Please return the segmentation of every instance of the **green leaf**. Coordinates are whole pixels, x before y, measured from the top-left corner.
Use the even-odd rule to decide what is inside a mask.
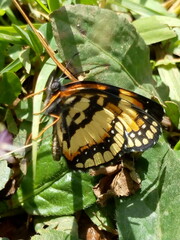
[[[178,19],[168,17],[160,16],[150,16],[152,17],[141,18],[133,22],[133,24],[136,28],[136,29],[141,36],[148,45],[152,44],[166,40],[176,37],[176,35],[175,31],[171,28],[177,25],[180,26],[180,21],[178,21]]]
[[[0,8],[3,9],[7,9],[11,4],[12,3],[11,0],[2,0],[0,3]]]
[[[163,64],[157,67],[157,71],[158,69],[159,74],[164,85],[168,87],[169,91],[169,97],[172,101],[176,102],[180,109],[180,96],[179,92],[180,86],[180,80],[179,82],[180,76],[180,72],[177,66],[172,62],[173,63],[167,64],[169,65]],[[166,56],[167,59],[172,60],[172,57],[168,56]]]
[[[47,40],[48,44],[54,51],[55,53],[57,50],[57,45],[56,45],[54,37],[52,33],[52,28],[50,23],[46,23],[42,25],[41,26],[39,29],[39,30],[43,35],[46,40]]]
[[[50,1],[52,0],[47,0],[48,6],[51,11],[51,12],[59,8],[60,8],[61,4],[60,6],[60,1],[58,0]]]
[[[9,35],[11,34],[0,33],[0,41],[3,42],[15,44],[24,44],[25,43],[20,37],[12,35],[13,34]]]
[[[6,51],[7,44],[5,43],[0,43],[0,56],[1,54],[0,63],[0,70],[4,67],[6,59],[5,55]]]
[[[42,54],[43,50],[43,48],[42,44],[36,35],[29,26],[30,30],[27,31],[28,35],[30,39],[30,45],[36,54],[38,55]]]
[[[31,46],[31,42],[27,32],[23,29],[20,27],[16,25],[13,25],[14,28],[19,35],[26,43],[26,44]]]
[[[37,81],[35,91],[35,93],[41,92],[41,93],[34,96],[33,101],[33,114],[32,133],[32,138],[34,139],[38,137],[39,133],[40,116],[41,115],[36,113],[39,113],[41,111],[43,94],[41,91],[44,89],[51,73],[55,68],[55,65],[52,59],[48,59],[45,63],[40,72]],[[37,141],[33,141],[32,146],[32,153],[33,169],[33,173],[35,179],[36,171],[36,166],[37,154],[37,150],[38,146]]]
[[[11,22],[14,24],[18,24],[16,25],[21,24],[21,21],[17,20],[16,16],[13,12],[11,8],[11,5],[8,5],[10,6],[6,8],[6,14]]]
[[[0,185],[0,190],[2,190],[5,186],[10,177],[11,171],[9,167],[7,165],[7,160],[5,160],[1,159],[0,162],[0,174],[1,178]]]
[[[51,14],[51,17],[54,34],[61,57],[68,62],[70,61],[72,66],[71,71],[76,74],[86,73],[86,79],[96,81],[108,83],[126,88],[128,89],[140,91],[147,95],[148,91],[143,89],[151,84],[151,88],[154,83],[151,77],[151,70],[149,60],[149,52],[147,47],[143,41],[136,32],[133,26],[128,23],[126,19],[109,10],[103,9],[96,7],[81,5],[76,5],[74,6],[67,6],[60,9]]]
[[[142,16],[146,16],[157,15],[166,15],[168,16],[173,15],[167,11],[159,2],[152,0],[143,1],[135,0],[136,1],[130,0],[122,0],[120,3],[120,5],[132,11],[132,13],[136,13]],[[118,1],[117,4],[119,3]]]
[[[176,144],[174,148],[174,150],[178,151],[179,149],[180,151],[180,139]]]
[[[170,43],[170,48],[171,52],[170,53],[174,52],[173,53],[174,55],[179,56],[180,56],[180,28],[176,27],[175,29],[174,27],[174,32],[175,30],[177,37],[174,39],[175,40]]]
[[[19,129],[19,131],[15,138],[13,140],[13,145],[17,147],[19,150],[14,153],[16,157],[21,158],[21,159],[25,157],[27,153],[28,150],[31,150],[29,149],[27,149],[27,140],[31,132],[31,124],[29,122],[25,121],[24,121],[20,124]]]
[[[12,110],[7,110],[5,118],[5,120],[7,124],[7,128],[9,132],[15,135],[19,132],[18,131],[17,125],[14,118],[13,119],[13,115],[11,111]]]
[[[13,60],[15,60],[19,58],[19,56],[23,50],[22,51],[22,46],[20,45],[14,45],[8,48],[8,53],[9,57]]]
[[[79,238],[73,235],[65,233],[66,232],[59,231],[52,229],[53,230],[48,230],[44,229],[41,234],[42,235],[36,235],[31,238],[31,240],[58,240],[58,239],[62,240],[66,239],[64,240],[80,240]]]
[[[35,220],[35,228],[36,232],[41,234],[43,231],[45,227],[47,229],[45,230],[56,229],[57,231],[61,231],[66,233],[69,234],[73,235],[74,237],[78,237],[78,226],[76,220],[74,216],[63,216],[61,217],[54,218],[50,217],[36,217]]]
[[[30,49],[28,48],[24,50],[23,50],[19,56],[19,58],[23,65],[27,73],[30,73],[31,67],[31,63],[29,57],[30,53]]]
[[[107,206],[103,208],[99,205],[95,204],[84,210],[94,224],[96,224],[96,227],[97,225],[99,229],[102,229],[106,231],[112,232],[115,228],[114,223],[114,219],[115,205],[111,203],[106,205]]]
[[[5,14],[5,10],[1,9],[0,10],[0,16],[3,16]]]
[[[179,240],[180,229],[176,227],[180,224],[180,213],[179,209],[180,201],[179,195],[180,187],[178,183],[180,167],[179,160],[180,152],[176,152],[170,149],[167,143],[161,138],[159,142],[155,147],[148,150],[142,154],[142,158],[138,159],[136,168],[140,175],[142,180],[141,192],[137,193],[131,197],[124,199],[116,199],[116,216],[119,233],[119,239],[123,240],[141,239],[145,240],[149,239],[160,240],[168,240],[172,238],[175,240]]]
[[[1,91],[0,99],[0,103],[7,104],[12,104],[12,103],[17,97],[20,94],[21,90],[21,84],[19,79],[14,73],[8,72],[6,74],[5,72],[2,76],[0,87],[0,93]]]
[[[15,110],[17,117],[18,118],[22,120],[20,121],[25,120],[33,122],[32,121],[32,117],[33,115],[32,110],[33,112],[32,108],[33,110],[32,104],[32,100],[30,97],[29,99],[25,99],[20,101]]]
[[[20,68],[21,70],[22,64],[19,59],[20,58],[17,58],[4,68],[2,69],[0,73],[3,74],[4,73],[11,72],[15,72],[19,70]]]
[[[168,116],[174,125],[178,128],[180,127],[179,125],[180,123],[180,110],[177,104],[173,102],[169,101],[166,101],[165,103],[166,107],[165,108],[167,116]]]
[[[66,165],[64,160],[56,161],[52,159],[51,147],[50,140],[45,139],[47,140],[42,142],[38,150],[38,157],[35,182],[33,184],[32,177],[32,169],[30,165],[28,171],[27,176],[25,176],[21,185],[21,189],[18,190],[18,201],[28,213],[35,215],[52,216],[56,216],[69,215],[90,205],[96,201],[95,197],[92,190],[92,185],[91,181],[92,177],[85,173],[75,172],[69,172]]]
[[[45,12],[50,13],[49,9],[46,7],[46,4],[45,6],[41,0],[36,0],[36,1],[42,8],[43,10],[44,8]]]
[[[40,41],[32,30],[28,30],[26,31],[24,30],[20,27],[16,25],[13,25],[13,26],[17,32],[27,44],[28,45],[38,54],[36,55],[40,55],[42,53],[43,49],[42,44],[41,45]]]

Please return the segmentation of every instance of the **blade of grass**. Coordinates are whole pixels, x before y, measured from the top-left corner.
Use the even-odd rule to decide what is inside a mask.
[[[42,103],[43,92],[42,92],[39,94],[34,96],[33,101],[33,113],[36,114],[36,115],[33,116],[32,131],[32,139],[36,139],[38,137],[39,131],[40,117],[41,117],[39,113],[38,116],[37,113],[41,111],[41,107]],[[48,59],[41,70],[38,77],[36,86],[35,91],[35,93],[40,91],[45,88],[48,78],[50,74],[56,66],[52,60],[53,59]],[[33,177],[35,180],[36,172],[36,168],[37,154],[38,144],[37,140],[33,140],[32,149],[32,153],[33,171]]]
[[[153,16],[149,17],[141,18],[133,22],[133,24],[138,32],[144,40],[148,45],[152,44],[166,40],[176,37],[176,34],[174,30],[173,31],[173,27],[177,26],[178,28],[180,25],[180,21],[177,19],[169,17],[161,16]]]
[[[42,2],[43,1],[37,0],[35,1],[41,6],[43,10],[47,12],[49,15],[50,11]]]

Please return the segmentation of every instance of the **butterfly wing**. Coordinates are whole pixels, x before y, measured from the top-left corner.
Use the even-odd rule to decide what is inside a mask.
[[[83,82],[81,83],[73,83],[67,86],[62,95],[61,108],[60,113],[61,117],[57,125],[57,132],[61,149],[63,154],[67,159],[70,166],[76,169],[85,169],[107,163],[111,161],[117,161],[125,153],[136,151],[143,151],[155,144],[157,142],[160,132],[160,126],[159,121],[160,117],[155,111],[151,109],[151,106],[156,107],[156,104],[160,108],[158,104],[146,98],[125,90],[114,87],[108,85],[89,82]]]

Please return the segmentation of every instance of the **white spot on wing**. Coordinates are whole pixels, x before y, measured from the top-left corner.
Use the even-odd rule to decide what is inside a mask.
[[[135,133],[132,132],[130,135],[131,138],[134,138],[135,137]]]
[[[115,134],[115,131],[113,130],[111,130],[111,134]]]

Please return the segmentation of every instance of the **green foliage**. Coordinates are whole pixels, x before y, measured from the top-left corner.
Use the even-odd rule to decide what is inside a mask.
[[[72,73],[88,72],[85,77],[90,80],[109,83],[126,88],[139,91],[142,90],[142,86],[147,83],[152,85],[151,72],[149,60],[148,49],[131,24],[124,18],[115,14],[115,13],[105,9],[101,9],[97,7],[85,6],[81,5],[81,13],[79,10],[79,6],[71,6],[55,11],[51,16],[55,39],[61,56],[65,61],[72,59],[71,62],[73,65]],[[136,61],[136,68],[132,63]],[[63,34],[65,30],[67,34]],[[139,61],[135,60],[139,57]]]
[[[180,24],[180,20],[175,18],[162,16],[152,16],[148,17],[144,17],[134,21],[133,24],[138,32],[144,40],[148,45],[166,40],[176,37],[176,34],[172,28],[173,27],[178,26],[179,28]]]
[[[101,8],[95,6],[77,5],[77,3],[96,5],[96,1],[47,1],[47,5],[39,1],[28,1],[32,12],[38,20],[38,11],[43,9],[44,14],[51,13],[50,17],[53,31],[49,23],[40,24],[35,22],[34,26],[40,30],[53,50],[58,51],[57,58],[71,65],[72,74],[84,74],[86,79],[110,84],[140,93],[148,97],[153,97],[163,104],[166,113],[172,123],[173,133],[166,129],[156,145],[142,154],[135,162],[135,167],[142,180],[141,190],[131,197],[121,198],[115,198],[114,204],[110,203],[103,209],[98,206],[92,188],[98,180],[87,173],[70,171],[66,164],[66,160],[62,157],[59,162],[53,160],[51,150],[52,129],[47,130],[40,141],[33,141],[32,146],[14,155],[19,159],[21,170],[24,157],[28,161],[27,174],[23,177],[17,190],[12,196],[10,201],[5,198],[0,201],[0,211],[1,217],[14,215],[20,212],[25,212],[36,217],[35,225],[36,235],[31,239],[78,239],[77,223],[73,215],[78,211],[84,209],[93,222],[101,228],[110,231],[117,225],[119,240],[151,239],[164,240],[172,238],[178,240],[180,233],[177,229],[180,217],[179,206],[180,202],[178,178],[180,169],[179,158],[180,142],[178,137],[180,125],[179,60],[172,56],[180,56],[180,24],[174,13],[170,13],[162,6],[160,1],[147,1],[143,4],[139,1],[100,1]],[[46,86],[49,76],[56,66],[46,53],[37,37],[30,29],[20,21],[20,17],[12,11],[8,1],[2,1],[0,12],[1,17],[0,36],[0,70],[1,74],[0,85],[1,121],[5,122],[9,131],[14,134],[14,145],[23,147],[28,136],[31,132],[34,137],[38,136],[39,130],[48,125],[51,120],[47,117],[42,118],[42,114],[32,115],[40,112],[43,107],[43,93],[34,96],[33,100],[29,99],[23,99],[28,93],[41,91]],[[1,190],[12,176],[14,170],[10,171],[3,159],[1,169]],[[132,16],[135,20],[132,25],[128,20]],[[153,70],[150,64],[150,56],[153,63]],[[116,14],[115,11],[119,12],[124,14]],[[148,54],[150,48],[152,55]],[[68,3],[67,7],[61,7]],[[63,8],[57,10],[58,6]]]
[[[1,191],[5,186],[5,185],[7,182],[9,178],[10,174],[10,170],[7,165],[7,161],[5,159],[4,161],[0,161],[1,176],[0,189]]]
[[[138,159],[137,168],[144,179],[142,183],[141,193],[123,200],[117,199],[116,202],[116,213],[117,225],[119,229],[120,235],[119,239],[124,239],[128,240],[133,239],[162,239],[169,240],[173,235],[173,239],[178,240],[179,238],[179,229],[176,227],[179,222],[179,210],[178,206],[180,202],[180,199],[178,195],[179,190],[179,186],[177,183],[179,172],[179,153],[170,149],[167,143],[161,138],[158,144],[153,148],[142,154],[142,159]],[[142,166],[146,164],[141,162],[148,158],[149,165],[147,173]]]
[[[0,88],[1,95],[0,96],[0,103],[3,104],[12,104],[13,101],[17,98],[21,91],[21,85],[19,79],[14,73],[10,72],[7,72],[2,75],[2,76]],[[8,95],[8,99],[7,97]]]
[[[64,158],[59,161],[54,161],[52,157],[50,141],[48,140],[42,142],[42,144],[38,151],[38,159],[36,167],[36,178],[34,184],[32,181],[32,169],[30,166],[27,173],[22,182],[21,187],[17,193],[20,204],[22,202],[26,211],[31,214],[37,215],[48,216],[61,216],[68,215],[72,214],[77,211],[85,208],[95,202],[95,197],[91,191],[92,187],[92,181],[90,176],[86,173],[82,173],[69,171],[65,163]]]

